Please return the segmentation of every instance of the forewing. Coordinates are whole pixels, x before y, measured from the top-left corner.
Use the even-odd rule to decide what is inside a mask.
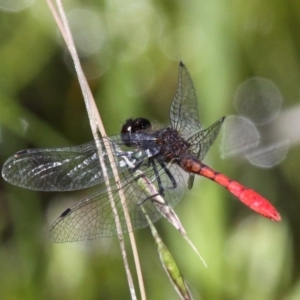
[[[66,210],[53,224],[50,231],[50,238],[55,242],[66,242],[92,239],[113,236],[117,234],[114,216],[109,199],[110,197],[114,199],[120,222],[122,232],[125,233],[128,231],[119,194],[115,183],[111,185],[112,190],[108,193],[104,190],[82,200]],[[141,177],[136,177],[134,171],[133,173],[124,168],[123,173],[120,174],[121,178],[121,184],[125,197],[126,204],[132,224],[133,229],[140,229],[149,225],[140,207],[141,202],[152,221],[155,222],[162,216],[148,195],[138,182]],[[179,202],[183,195],[184,191],[184,182],[187,182],[182,177],[180,168],[174,165],[169,167],[171,172],[178,183],[175,188],[168,175],[161,169],[157,169],[162,185],[165,190],[163,196],[169,205],[174,206]],[[158,188],[157,178],[152,169],[145,165],[141,165],[139,170],[152,181],[153,184]]]
[[[2,169],[2,175],[5,180],[10,183],[28,189],[43,191],[68,191],[81,189],[93,186],[104,181],[102,166],[100,164],[97,150],[95,142],[91,142],[77,146],[58,148],[21,150],[7,160]],[[118,135],[99,140],[101,147],[101,153],[108,177],[112,176],[111,164],[104,146],[106,140],[111,147],[118,170],[122,172],[122,168],[126,166],[120,155],[122,153],[129,155],[133,164],[144,160],[155,143],[155,138],[141,134],[134,134],[129,136],[133,143],[132,147],[125,146],[119,134]],[[138,149],[133,145],[138,145]],[[156,151],[160,151],[157,147]]]
[[[21,150],[7,160],[2,169],[2,175],[5,180],[10,183],[28,189],[43,191],[68,191],[86,188],[100,183],[104,180],[101,166],[99,160],[95,142],[91,142],[77,146],[58,148]],[[102,149],[104,163],[107,167],[108,177],[112,176],[110,165],[104,146],[103,141],[100,141]],[[112,137],[112,141],[121,144],[119,136]]]
[[[78,146],[60,148],[38,149],[31,149],[19,151],[15,155],[10,157],[5,163],[2,169],[2,175],[5,180],[12,184],[28,189],[44,191],[61,191],[76,190],[95,185],[102,181],[102,174],[94,141]]]
[[[182,136],[186,138],[194,132],[200,130],[201,126],[199,119],[198,105],[196,93],[194,85],[190,75],[187,69],[184,64],[180,62],[179,70],[178,87],[174,98],[170,108],[170,119],[172,127],[178,131]]]

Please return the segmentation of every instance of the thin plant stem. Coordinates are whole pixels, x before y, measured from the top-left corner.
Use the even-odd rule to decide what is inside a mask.
[[[57,13],[51,0],[46,0],[61,32],[69,50],[74,63],[75,68],[83,95],[87,110],[93,135],[97,146],[99,160],[102,167],[103,173],[105,180],[106,187],[110,196],[110,201],[115,220],[120,245],[125,268],[131,296],[132,299],[137,299],[133,282],[127,258],[123,235],[118,214],[116,208],[112,195],[106,168],[101,152],[101,145],[99,141],[98,133],[99,131],[102,137],[106,137],[106,133],[94,100],[81,66],[77,53],[68,24],[67,19],[62,4],[60,0],[56,0],[59,13]],[[143,280],[137,249],[130,218],[126,204],[125,196],[120,185],[119,187],[119,194],[124,212],[125,217],[128,230],[137,272],[138,279],[141,295],[141,299],[146,299],[146,297]],[[103,139],[105,148],[107,152],[116,183],[118,186],[120,181],[119,176],[111,148],[107,140]]]

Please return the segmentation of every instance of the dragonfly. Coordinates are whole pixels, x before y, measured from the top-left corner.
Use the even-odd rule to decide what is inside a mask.
[[[199,119],[198,104],[195,88],[190,75],[185,65],[181,62],[179,66],[179,74],[177,90],[170,108],[170,125],[166,127],[154,127],[146,118],[129,119],[123,124],[120,134],[103,138],[97,141],[101,147],[101,157],[104,163],[100,165],[96,142],[92,141],[82,145],[60,148],[33,149],[21,150],[7,160],[2,169],[2,176],[7,182],[20,187],[40,191],[73,191],[103,184],[105,172],[109,180],[109,190],[105,186],[68,208],[55,220],[50,229],[50,237],[53,242],[66,242],[92,239],[117,235],[116,225],[109,198],[114,199],[122,230],[125,234],[128,230],[123,210],[123,205],[127,206],[133,230],[149,226],[144,211],[154,223],[163,216],[153,201],[157,195],[150,195],[142,188],[136,175],[137,171],[141,172],[155,187],[158,194],[163,197],[165,204],[171,207],[176,206],[183,196],[186,188],[191,189],[193,185],[195,175],[203,176],[223,186],[239,200],[253,210],[261,215],[274,221],[281,221],[280,214],[269,201],[252,189],[246,187],[209,167],[202,162],[208,150],[215,140],[226,117],[221,118],[208,128],[203,129]],[[109,143],[120,179],[116,181],[113,177],[113,170],[105,148],[105,143]],[[121,188],[125,197],[125,204],[121,203],[119,191]],[[141,210],[141,204],[145,210]]]

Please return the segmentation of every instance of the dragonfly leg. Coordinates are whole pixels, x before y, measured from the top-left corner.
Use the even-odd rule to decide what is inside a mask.
[[[161,162],[160,163],[160,164],[169,178],[173,186],[167,189],[175,189],[177,186],[176,180],[175,179],[169,170],[166,166],[165,163]]]
[[[161,203],[163,202],[160,200],[156,200],[156,197],[159,196],[164,196],[164,191],[167,189],[175,189],[177,186],[176,180],[175,179],[165,164],[166,163],[160,162],[159,163],[160,165],[163,169],[169,178],[172,184],[172,187],[163,187],[162,181],[158,171],[157,168],[155,161],[153,159],[149,159],[149,165],[151,165],[153,169],[157,183],[159,188],[158,193],[157,193],[146,198],[142,201],[138,203],[138,205],[143,204],[146,200],[150,199],[151,201],[156,202],[159,204],[163,204],[167,205],[169,204],[165,202]]]

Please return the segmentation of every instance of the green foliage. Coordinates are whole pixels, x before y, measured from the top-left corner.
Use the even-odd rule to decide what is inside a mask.
[[[233,103],[236,90],[243,81],[253,76],[259,76],[272,80],[282,93],[285,107],[291,108],[299,102],[300,62],[300,4],[296,1],[205,1],[88,1],[89,6],[79,6],[93,12],[101,18],[104,40],[98,51],[92,55],[81,57],[87,75],[98,73],[98,77],[92,76],[89,82],[108,133],[117,134],[122,123],[129,117],[145,117],[167,124],[169,106],[176,89],[179,60],[183,60],[192,76],[198,93],[200,113],[203,124],[210,125],[220,117],[235,112]],[[216,144],[206,159],[212,167],[257,190],[269,199],[282,213],[282,222],[277,224],[256,215],[239,203],[222,188],[207,180],[198,181],[175,209],[189,235],[208,265],[207,269],[175,230],[164,219],[158,223],[160,233],[189,284],[189,288],[195,299],[300,299],[300,230],[300,193],[298,177],[300,162],[299,149],[294,145],[290,155],[278,166],[270,170],[262,170],[235,159],[220,161]],[[1,164],[18,150],[33,147],[56,147],[83,143],[92,139],[85,109],[76,77],[45,1],[36,1],[32,6],[19,13],[2,12],[0,16],[0,154]],[[34,193],[12,186],[0,180],[0,299],[130,299],[117,238],[69,244],[51,244],[46,233],[52,221],[69,205],[89,194],[89,190],[72,193]],[[149,228],[136,233],[148,299],[173,299],[177,297],[160,265]],[[67,10],[76,9],[74,1],[73,6],[68,5]]]

